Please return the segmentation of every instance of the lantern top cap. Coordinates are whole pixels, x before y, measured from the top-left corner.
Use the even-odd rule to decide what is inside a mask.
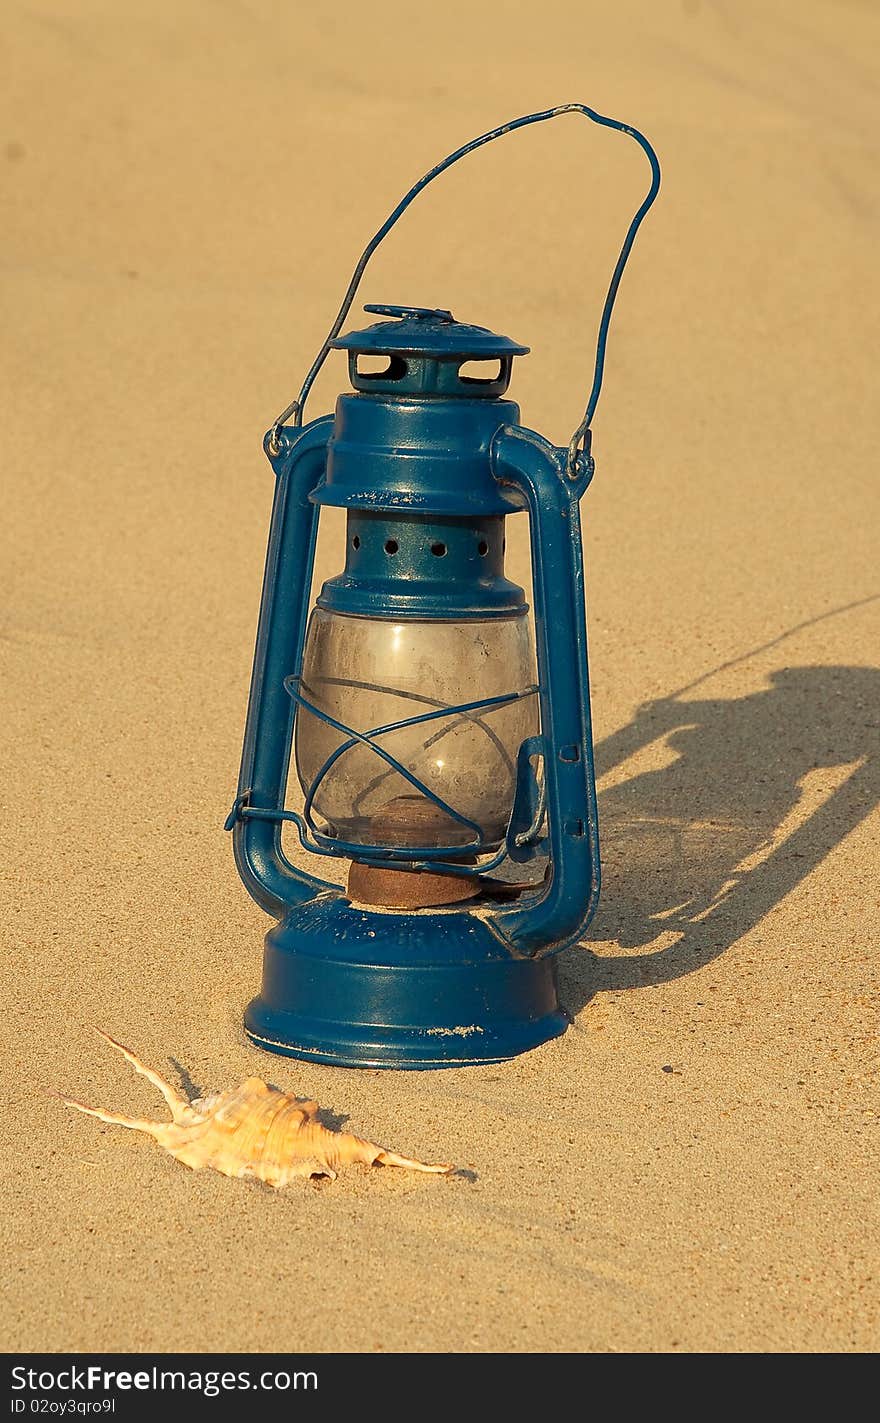
[[[436,359],[491,358],[526,354],[530,348],[482,327],[456,321],[448,310],[378,304],[368,304],[363,310],[396,319],[378,322],[362,330],[348,333],[331,341],[331,347],[355,352],[425,356]]]

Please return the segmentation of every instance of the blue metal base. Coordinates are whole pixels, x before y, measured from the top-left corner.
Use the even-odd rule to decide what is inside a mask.
[[[343,1066],[427,1069],[503,1061],[562,1034],[568,1021],[558,1002],[555,958],[527,959],[512,957],[480,919],[465,910],[398,913],[362,910],[333,895],[322,895],[294,910],[266,936],[262,992],[246,1009],[245,1026],[249,1038],[260,1048],[284,1055]]]

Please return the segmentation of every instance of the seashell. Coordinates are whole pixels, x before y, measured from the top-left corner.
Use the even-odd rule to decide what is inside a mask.
[[[357,1136],[327,1129],[317,1119],[318,1103],[300,1100],[251,1076],[237,1088],[189,1101],[159,1075],[144,1064],[130,1050],[101,1030],[96,1031],[163,1095],[173,1119],[170,1123],[130,1118],[63,1097],[64,1103],[100,1120],[149,1134],[173,1157],[194,1170],[209,1167],[231,1178],[253,1177],[278,1190],[295,1177],[326,1176],[334,1180],[340,1167],[353,1163],[394,1166],[422,1172],[447,1173],[454,1169],[448,1164],[430,1165],[398,1154]]]

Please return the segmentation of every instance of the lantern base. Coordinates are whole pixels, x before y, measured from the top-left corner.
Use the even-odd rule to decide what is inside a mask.
[[[564,1033],[568,1020],[558,1001],[555,958],[514,959],[475,914],[460,910],[383,913],[356,908],[342,898],[321,896],[295,909],[266,936],[262,992],[246,1009],[245,1030],[255,1046],[283,1055],[342,1066],[430,1069],[503,1061]]]

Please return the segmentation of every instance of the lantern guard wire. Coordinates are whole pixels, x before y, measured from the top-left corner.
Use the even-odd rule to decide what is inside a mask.
[[[568,446],[567,473],[569,478],[576,479],[593,470],[590,452],[590,428],[602,387],[608,333],[614,304],[622,275],[640,225],[659,192],[661,177],[659,161],[649,140],[634,127],[603,115],[582,103],[570,103],[521,117],[488,131],[452,152],[412,186],[366,246],[357,263],[340,308],[327,336],[305,378],[299,394],[275,420],[268,437],[268,450],[275,458],[281,452],[281,430],[292,415],[294,427],[301,427],[304,407],[313,384],[349,312],[366,268],[375,250],[420,192],[439,175],[463,157],[492,141],[518,129],[569,113],[579,113],[596,123],[623,133],[634,139],[646,154],[651,170],[651,184],[626,233],[608,288],[599,325],[593,380],[583,418],[573,434]]]
[[[324,856],[354,858],[366,863],[386,864],[390,860],[412,861],[411,869],[440,871],[461,875],[472,875],[477,868],[481,874],[497,868],[508,855],[506,842],[491,860],[478,866],[458,866],[449,863],[449,858],[483,853],[485,849],[482,828],[446,802],[385,748],[378,745],[374,738],[447,717],[464,715],[502,706],[538,694],[536,683],[520,690],[437,709],[359,732],[334,718],[306,697],[301,690],[301,675],[293,674],[284,680],[285,690],[297,706],[321,720],[346,738],[326,759],[312,780],[306,794],[302,813],[290,810],[251,807],[244,796],[236,800],[225,826],[230,830],[239,817],[293,822],[301,844],[306,851]],[[335,763],[356,745],[365,745],[423,796],[450,818],[474,832],[474,838],[465,844],[440,846],[368,846],[331,837],[317,827],[312,813],[316,794],[322,782]]]

